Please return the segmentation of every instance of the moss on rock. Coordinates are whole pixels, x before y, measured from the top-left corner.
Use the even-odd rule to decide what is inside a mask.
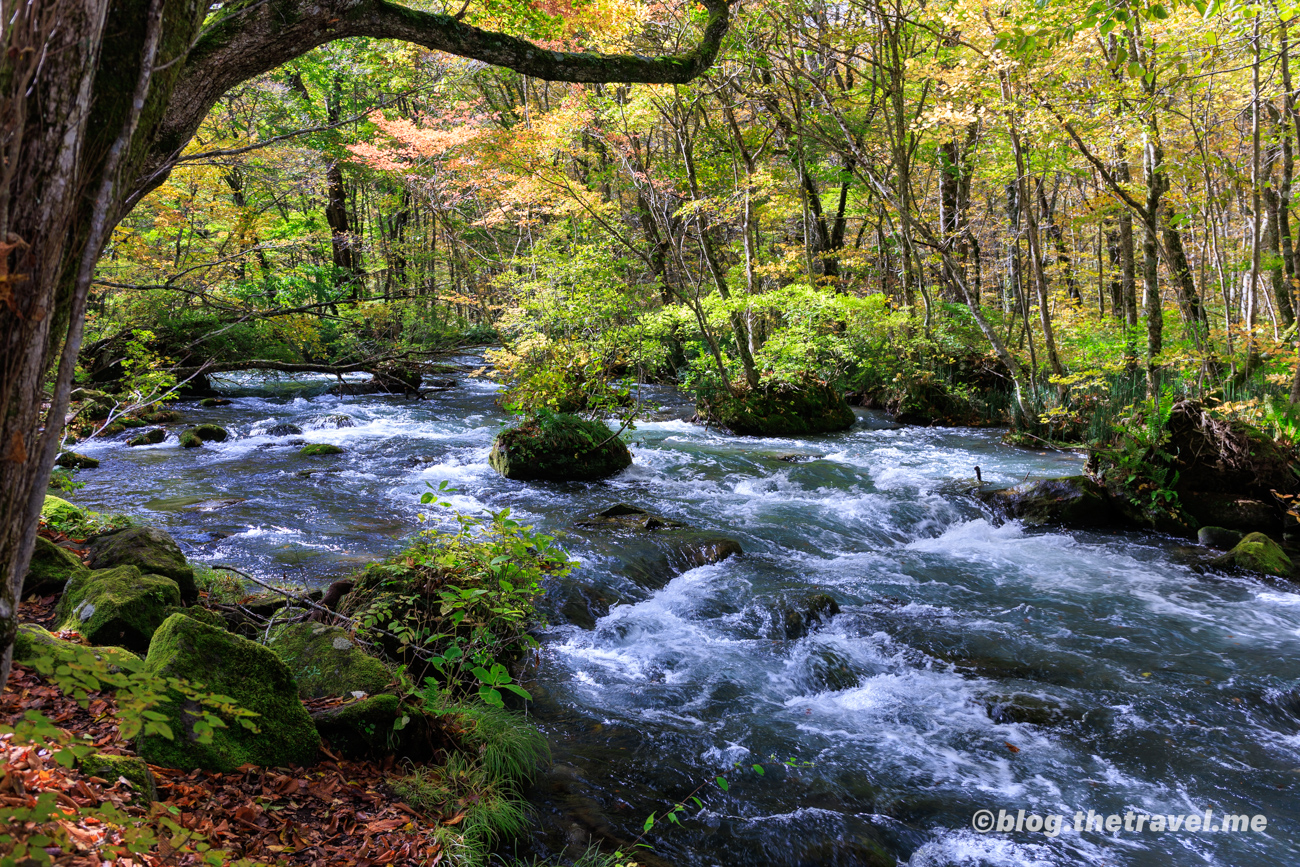
[[[806,436],[846,430],[856,422],[856,417],[841,393],[830,384],[811,381],[798,386],[781,384],[755,390],[747,390],[737,395],[725,391],[701,400],[699,407],[702,417],[739,435],[766,436]]]
[[[1293,562],[1278,544],[1262,533],[1255,532],[1245,536],[1231,551],[1211,561],[1216,567],[1257,572],[1282,577],[1292,577],[1294,570]]]
[[[218,425],[212,424],[199,424],[183,432],[183,437],[187,434],[192,435],[192,439],[197,439],[200,443],[205,442],[223,442],[229,438],[229,432],[224,428]]]
[[[423,761],[432,756],[439,740],[430,719],[417,709],[404,705],[397,695],[386,694],[373,696],[341,706],[323,709],[312,714],[312,718],[322,738],[330,743],[331,749],[348,758],[356,759],[377,758],[394,754],[416,761]]]
[[[325,443],[315,443],[306,446],[298,453],[303,456],[314,456],[342,454],[345,450],[338,446]]]
[[[130,439],[127,443],[128,446],[142,446],[162,443],[166,437],[166,432],[161,428],[153,428],[142,433]]]
[[[60,453],[56,459],[55,463],[58,466],[70,469],[91,469],[96,468],[100,465],[100,461],[95,458],[69,450]]]
[[[40,596],[61,592],[69,579],[88,571],[76,555],[45,538],[38,536],[22,589],[22,596]]]
[[[171,578],[179,586],[182,599],[188,603],[197,599],[197,589],[193,570],[175,540],[163,530],[150,527],[134,527],[100,535],[92,540],[89,547],[89,565],[95,569],[124,565],[136,566],[143,572]]]
[[[126,649],[112,646],[91,648],[61,639],[38,625],[25,623],[19,625],[15,638],[13,657],[15,661],[26,664],[32,664],[43,658],[52,660],[56,665],[74,662],[82,651],[91,650],[96,658],[116,667],[134,667],[141,663],[140,658]]]
[[[76,631],[92,644],[119,646],[142,652],[148,649],[152,635],[166,619],[168,607],[180,603],[180,592],[175,580],[162,576],[142,573],[136,566],[124,565],[110,569],[84,572],[69,580],[57,609],[61,624],[59,629]]]
[[[106,781],[110,786],[121,779],[125,779],[137,796],[142,796],[151,802],[157,800],[157,789],[155,780],[145,761],[139,757],[96,753],[79,762],[79,769],[88,776],[97,777]]]
[[[576,416],[546,412],[538,415],[504,431],[496,438],[489,457],[489,464],[506,478],[525,481],[541,480],[556,481],[590,481],[602,479],[626,469],[632,462],[631,454],[627,447],[603,422],[583,419]]]
[[[196,448],[203,446],[203,440],[191,430],[185,430],[179,436],[179,445],[183,448]]]
[[[156,633],[145,662],[147,671],[160,676],[182,678],[208,692],[229,696],[235,705],[258,714],[254,721],[260,731],[252,732],[232,720],[227,728],[214,730],[210,743],[201,744],[194,728],[196,705],[175,693],[157,709],[166,715],[175,737],[171,740],[155,735],[141,737],[139,752],[150,763],[187,770],[198,768],[227,772],[245,763],[269,767],[304,765],[314,760],[319,744],[319,735],[298,696],[298,687],[289,669],[271,650],[248,640],[180,614],[172,614]]]
[[[339,627],[307,622],[284,625],[274,633],[268,645],[290,669],[298,683],[299,694],[303,699],[330,696],[345,696],[358,691],[371,695],[387,691],[393,676],[382,663],[357,646],[347,631]]]
[[[85,511],[71,503],[56,496],[46,494],[41,511],[41,517],[49,523],[66,523],[84,520],[86,516]]]

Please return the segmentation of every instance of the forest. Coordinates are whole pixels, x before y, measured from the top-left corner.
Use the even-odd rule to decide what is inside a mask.
[[[93,83],[87,136],[57,255],[40,249],[34,191],[60,188],[23,167],[53,138],[39,112],[35,9],[6,1],[0,254],[5,344],[0,512],[6,693],[0,694],[0,864],[853,864],[1158,864],[1194,845],[1211,864],[1286,864],[1296,853],[1282,827],[1300,819],[1294,736],[1300,729],[1300,612],[1300,216],[1290,217],[1300,132],[1287,6],[1209,2],[880,0],[709,3],[540,0],[391,4],[113,2]],[[1077,808],[1148,814],[1267,815],[1268,832],[1197,838],[1064,832]],[[1057,834],[969,832],[984,806],[1055,816]],[[1241,753],[1233,769],[1165,748],[1186,736]],[[110,21],[139,6],[127,39]]]

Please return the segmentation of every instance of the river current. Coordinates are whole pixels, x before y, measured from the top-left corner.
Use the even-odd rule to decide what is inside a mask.
[[[997,431],[900,427],[869,411],[847,433],[801,440],[738,438],[692,424],[684,398],[662,388],[643,395],[655,416],[629,432],[634,465],[609,481],[592,484],[527,484],[503,480],[486,463],[491,440],[508,418],[495,404],[496,386],[468,371],[480,362],[467,356],[459,387],[424,399],[329,396],[327,380],[226,383],[229,407],[182,406],[187,423],[213,422],[231,429],[231,440],[184,451],[173,433],[160,445],[129,448],[120,439],[77,446],[103,463],[69,499],[92,508],[127,513],[170,530],[194,560],[230,564],[268,579],[321,584],[401,547],[421,525],[420,493],[447,480],[459,510],[504,509],[563,540],[580,567],[548,597],[549,621],[533,671],[534,714],[551,741],[555,764],[535,795],[552,842],[582,846],[591,835],[632,842],[646,820],[705,784],[680,829],[661,822],[642,861],[686,865],[869,865],[882,849],[909,865],[1300,865],[1300,592],[1290,586],[1198,569],[1184,542],[1144,534],[1044,531],[997,523],[970,493],[977,464],[989,486],[1077,473],[1079,457],[1004,447]],[[740,541],[745,554],[650,582],[621,541],[573,530],[576,520],[622,502]],[[1266,816],[1264,831],[1074,831],[1075,813],[1097,814]],[[816,592],[833,596],[841,612],[800,638],[785,638],[774,616],[781,602]],[[975,829],[980,810],[1065,818],[1061,834]],[[303,457],[289,439],[340,444],[343,456]],[[303,429],[298,436],[267,433],[283,423]],[[707,782],[725,774],[729,792]]]

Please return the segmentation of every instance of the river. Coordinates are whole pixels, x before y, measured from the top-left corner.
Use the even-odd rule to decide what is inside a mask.
[[[1006,447],[991,430],[903,428],[870,411],[847,433],[803,440],[736,438],[689,423],[690,407],[670,389],[645,392],[655,417],[630,432],[634,466],[605,483],[527,484],[503,480],[486,463],[491,440],[508,417],[495,405],[496,385],[470,372],[478,359],[462,356],[460,385],[427,399],[326,396],[326,380],[227,383],[228,407],[182,406],[187,423],[214,422],[232,430],[232,440],[184,451],[173,434],[161,445],[129,448],[120,439],[77,447],[103,461],[69,499],[166,527],[195,560],[232,564],[262,577],[317,584],[400,548],[420,524],[418,498],[430,483],[451,482],[458,509],[504,508],[564,540],[580,566],[552,595],[534,682],[535,715],[551,741],[556,763],[535,795],[551,841],[581,845],[592,831],[631,841],[646,819],[705,784],[681,829],[662,823],[647,838],[663,862],[684,865],[859,865],[883,849],[909,865],[1284,865],[1300,863],[1300,594],[1288,586],[1197,570],[1183,543],[1146,534],[1043,531],[996,523],[969,493],[976,464],[991,486],[1079,472],[1078,456]],[[744,555],[651,582],[618,540],[572,530],[575,520],[624,502],[740,541]],[[1076,812],[1264,816],[1268,827],[1259,832],[1074,831]],[[806,636],[788,640],[772,617],[780,599],[827,592],[842,611]],[[1062,833],[976,831],[972,819],[979,810],[1065,817]],[[340,444],[341,456],[302,458],[288,439]],[[280,424],[298,425],[301,437],[269,435]],[[728,793],[707,781],[722,773]]]

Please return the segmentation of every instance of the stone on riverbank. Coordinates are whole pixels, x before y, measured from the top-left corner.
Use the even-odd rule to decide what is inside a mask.
[[[528,419],[500,433],[494,442],[489,458],[490,465],[506,478],[523,481],[594,481],[614,475],[632,464],[632,456],[626,445],[602,422],[564,414],[547,413]]]
[[[88,571],[76,555],[46,538],[37,536],[34,550],[22,588],[22,597],[47,595],[62,592],[69,579]]]
[[[180,603],[180,591],[175,581],[164,576],[142,573],[136,566],[123,565],[110,569],[91,571],[76,575],[68,582],[57,609],[61,630],[76,631],[92,644],[118,646],[139,652],[146,651],[155,632],[167,618],[167,609]]]
[[[738,435],[777,437],[791,437],[813,435],[848,430],[856,421],[856,416],[841,393],[830,384],[812,381],[800,385],[780,384],[756,390],[746,390],[736,396],[725,391],[700,402],[699,411],[701,417]]]
[[[285,625],[273,633],[268,645],[289,668],[298,683],[299,695],[304,699],[331,696],[347,696],[357,691],[372,695],[388,691],[393,676],[379,660],[369,655],[355,643],[347,631],[339,627],[307,622]]]
[[[198,593],[193,570],[175,540],[163,530],[151,527],[136,527],[111,532],[96,537],[90,542],[88,561],[91,569],[101,569],[121,565],[137,566],[141,572],[164,576],[172,579],[179,586],[182,599],[188,604],[197,599]]]
[[[1232,550],[1246,535],[1240,531],[1216,526],[1202,526],[1198,531],[1197,537],[1199,544],[1208,547],[1217,548],[1223,550]]]
[[[1255,532],[1245,536],[1231,551],[1213,560],[1212,565],[1219,568],[1256,572],[1286,578],[1292,577],[1294,573],[1294,564],[1278,544],[1262,533]]]
[[[157,735],[140,737],[139,754],[151,763],[184,770],[199,768],[227,772],[247,763],[267,767],[299,766],[315,760],[320,738],[299,698],[296,682],[286,665],[268,648],[180,614],[172,614],[156,632],[145,662],[146,670],[156,676],[184,678],[201,691],[229,696],[236,706],[259,714],[253,720],[259,731],[253,732],[231,719],[225,728],[213,729],[211,743],[199,744],[195,723],[198,718],[186,711],[197,710],[195,703],[174,693],[156,709],[167,715],[175,739],[169,740]]]
[[[312,719],[321,737],[329,743],[332,750],[350,759],[381,758],[389,754],[416,761],[425,760],[433,754],[435,746],[433,728],[426,717],[413,708],[404,707],[397,695],[385,694],[372,696],[344,705],[319,710],[312,713]]]

